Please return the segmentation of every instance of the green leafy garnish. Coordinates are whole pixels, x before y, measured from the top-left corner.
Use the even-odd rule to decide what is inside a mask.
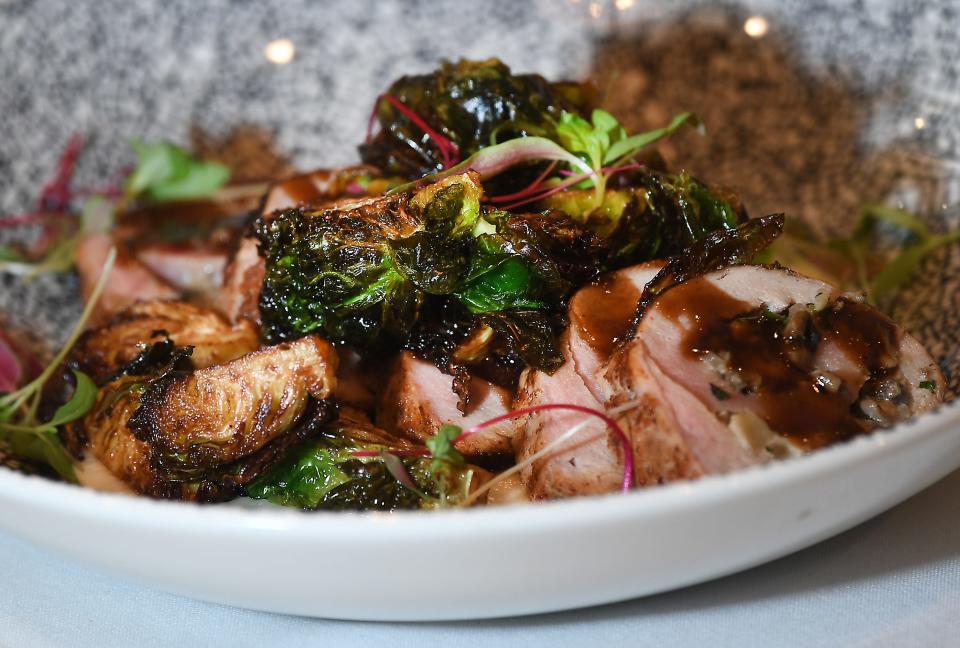
[[[168,142],[147,143],[134,139],[131,144],[138,158],[137,165],[125,183],[124,192],[128,198],[143,197],[153,201],[186,200],[207,197],[219,190],[229,179],[231,171],[225,166],[215,162],[199,160],[190,156],[186,151]]]
[[[595,188],[594,208],[603,204],[607,180],[618,167],[627,162],[652,143],[672,134],[685,125],[702,128],[702,124],[692,112],[686,112],[676,115],[667,126],[628,137],[624,127],[607,111],[595,109],[592,113],[590,122],[575,114],[563,112],[556,129],[559,141],[567,150],[585,159],[596,175],[585,179],[579,186]],[[613,166],[608,171],[603,169]]]
[[[0,398],[0,440],[8,444],[15,455],[48,464],[66,481],[77,482],[72,460],[60,442],[56,427],[78,419],[85,415],[94,404],[97,390],[92,380],[84,373],[74,370],[76,385],[71,398],[57,410],[49,420],[41,422],[38,412],[43,395],[43,388],[60,366],[80,335],[102,291],[115,259],[116,251],[111,249],[103,270],[78,322],[64,345],[38,377],[23,387]]]
[[[941,247],[960,241],[960,230],[939,234],[932,233],[921,218],[905,210],[883,205],[866,205],[850,237],[832,238],[825,243],[818,240],[811,231],[795,221],[791,222],[783,237],[769,248],[757,261],[764,262],[776,261],[801,272],[848,289],[863,291],[869,301],[876,304],[888,298],[913,278],[924,258]],[[896,240],[891,250],[891,238]]]
[[[352,478],[340,466],[348,459],[343,452],[335,449],[316,446],[312,446],[299,452],[293,453],[284,464],[248,487],[248,495],[258,499],[265,499],[280,505],[308,509],[316,509],[322,504],[327,496],[341,486],[350,482]]]
[[[425,444],[431,452],[431,462],[430,469],[435,474],[443,474],[452,469],[463,468],[466,464],[465,457],[454,447],[453,442],[463,431],[460,427],[452,424],[443,424],[435,435],[427,439]]]
[[[932,380],[923,380],[919,382],[918,386],[923,389],[933,392],[935,392],[937,388],[936,382]]]
[[[467,462],[463,456],[454,446],[454,440],[462,434],[462,428],[453,424],[443,424],[435,435],[427,439],[425,443],[431,454],[429,466],[429,472],[433,480],[435,489],[438,495],[434,504],[440,507],[455,505],[468,497],[470,483],[472,479],[472,471],[468,469]]]
[[[694,127],[699,132],[703,132],[703,124],[693,112],[683,112],[674,116],[667,126],[631,136],[619,138],[611,142],[611,145],[604,155],[603,163],[607,165],[621,163],[633,157],[643,149],[658,140],[671,135],[684,126]],[[620,132],[624,132],[621,126]]]

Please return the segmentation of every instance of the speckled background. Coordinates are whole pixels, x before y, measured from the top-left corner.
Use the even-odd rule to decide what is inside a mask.
[[[517,70],[541,72],[549,77],[593,77],[607,93],[607,104],[634,129],[658,125],[678,110],[695,109],[707,122],[708,137],[681,136],[664,150],[673,165],[741,190],[752,213],[783,211],[828,232],[851,226],[863,202],[885,200],[923,212],[937,228],[960,226],[960,3],[876,1],[842,2],[766,1],[731,3],[718,10],[713,3],[562,0],[472,2],[418,1],[153,1],[0,0],[0,212],[25,210],[72,132],[84,133],[90,141],[79,167],[78,182],[97,185],[131,161],[126,141],[133,136],[188,143],[222,137],[241,124],[261,128],[277,154],[299,168],[352,162],[373,98],[398,74],[430,70],[439,58],[499,56]],[[960,386],[960,245],[929,258],[915,286],[893,312],[927,343],[949,371],[954,394]],[[60,336],[79,311],[72,275],[41,277],[26,285],[0,274],[0,313],[44,338]],[[295,58],[287,65],[273,65],[263,56],[266,43],[288,37],[296,46]],[[763,38],[749,38],[741,27],[750,15],[764,15],[771,27]],[[265,148],[252,156],[265,164],[277,161]]]

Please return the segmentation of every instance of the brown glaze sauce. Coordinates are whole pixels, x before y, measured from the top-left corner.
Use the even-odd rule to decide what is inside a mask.
[[[821,343],[828,340],[842,348],[851,359],[861,364],[872,375],[878,375],[896,363],[897,333],[892,322],[868,306],[843,298],[811,317],[805,342],[785,339],[783,317],[765,315],[752,304],[734,299],[708,281],[703,280],[686,286],[684,290],[666,294],[658,305],[659,312],[676,322],[685,314],[694,324],[685,334],[682,343],[683,352],[688,358],[700,360],[707,352],[729,355],[726,367],[741,377],[748,386],[739,390],[747,407],[763,418],[772,429],[805,449],[813,449],[861,434],[875,428],[876,424],[856,413],[855,404],[859,397],[845,385],[835,392],[819,387],[812,376],[813,366],[798,366],[792,345]],[[723,409],[722,401],[718,399],[717,409]],[[731,389],[725,385],[721,394]]]
[[[322,179],[319,184],[315,178],[315,174],[311,173],[293,177],[281,183],[278,187],[288,198],[290,203],[295,205],[300,204],[309,204],[327,198],[326,183]]]
[[[593,283],[583,288],[577,293],[571,308],[571,318],[579,333],[602,359],[609,357],[618,345],[628,334],[641,294],[633,282],[618,273],[602,276]]]

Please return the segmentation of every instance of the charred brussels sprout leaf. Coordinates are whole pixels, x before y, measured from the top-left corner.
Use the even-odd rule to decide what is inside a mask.
[[[607,250],[605,243],[586,228],[574,222],[561,212],[513,215],[493,210],[484,215],[484,219],[495,226],[495,232],[479,235],[475,241],[470,272],[462,290],[457,293],[458,298],[471,312],[481,313],[514,309],[556,309],[574,288],[593,279],[600,272],[602,260]]]
[[[758,254],[772,243],[783,231],[784,218],[782,214],[774,214],[751,220],[731,230],[717,231],[692,245],[680,254],[670,258],[667,263],[645,287],[640,300],[637,313],[638,320],[652,301],[669,289],[695,277],[738,264],[750,263]]]
[[[248,488],[248,495],[258,499],[265,499],[280,505],[308,509],[316,509],[323,501],[325,496],[333,490],[350,481],[351,477],[340,468],[340,464],[348,460],[341,453],[315,444],[307,447],[294,450],[286,461]]]
[[[247,487],[248,496],[282,505],[313,510],[383,510],[416,509],[431,505],[431,500],[438,496],[437,481],[431,472],[429,457],[390,457],[390,461],[398,461],[418,490],[414,491],[395,477],[384,455],[399,448],[397,440],[364,422],[343,418],[328,426],[316,438],[292,451],[283,462]],[[452,469],[460,480],[468,478],[469,469],[465,464]],[[354,456],[357,451],[371,456]]]
[[[467,261],[461,241],[467,239],[479,220],[481,188],[475,176],[467,174],[449,178],[411,194],[400,194],[316,211],[290,209],[259,220],[255,229],[266,258],[266,273],[261,295],[261,308],[269,339],[288,339],[319,330],[332,340],[368,347],[403,338],[417,320],[424,293],[449,293],[467,271]]]
[[[737,200],[718,189],[711,188],[685,173],[672,175],[644,169],[633,174],[629,182],[638,186],[606,190],[601,206],[595,208],[592,191],[576,190],[559,193],[543,201],[543,206],[563,211],[607,240],[612,250],[604,265],[604,269],[614,269],[676,254],[712,232],[732,229],[745,220],[745,215]]]
[[[446,161],[438,144],[423,128],[396,107],[398,101],[434,131],[455,144],[462,159],[493,142],[528,135],[556,138],[556,125],[563,111],[587,114],[589,101],[587,87],[569,83],[550,83],[538,75],[514,75],[506,65],[495,59],[483,61],[444,62],[438,70],[427,75],[405,76],[395,81],[377,103],[375,115],[382,130],[373,140],[359,147],[363,161],[395,174],[414,179],[443,168]]]
[[[515,257],[508,257],[492,254],[475,258],[476,268],[469,278],[465,286],[457,295],[460,300],[472,313],[481,313],[504,310],[512,308],[541,308],[545,306],[545,302],[535,296],[543,292],[542,283],[524,262]]]
[[[513,309],[482,315],[479,320],[498,333],[506,342],[507,348],[527,365],[551,374],[561,367],[564,360],[557,343],[558,336],[567,325],[566,317],[561,314],[553,314],[538,310]]]
[[[446,372],[461,364],[455,349],[467,332],[476,329],[478,316],[501,313],[488,327],[502,338],[498,348],[536,368],[551,370],[560,362],[554,338],[562,328],[558,323],[570,292],[598,275],[608,248],[601,238],[560,212],[517,214],[480,208],[481,187],[475,173],[445,178],[412,194],[404,193],[319,211],[287,210],[259,220],[256,228],[266,259],[266,273],[261,295],[261,312],[270,339],[287,339],[318,331],[334,341],[370,348],[387,341],[408,342],[423,316],[445,328],[450,323],[430,312],[454,302],[466,308],[453,318],[466,321],[442,343],[443,352],[430,351],[427,356]],[[418,328],[432,340],[425,345],[416,342],[407,348],[437,347],[436,327]]]

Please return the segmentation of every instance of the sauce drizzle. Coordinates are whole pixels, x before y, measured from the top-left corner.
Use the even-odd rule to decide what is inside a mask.
[[[814,351],[819,344],[829,343],[842,350],[845,357],[862,367],[870,377],[884,376],[897,366],[897,330],[891,321],[869,306],[846,298],[839,299],[822,311],[809,314],[801,312],[806,332],[803,336],[785,335],[788,313],[773,313],[732,297],[707,280],[701,279],[662,296],[656,306],[662,315],[686,328],[682,341],[682,352],[687,359],[703,361],[709,353],[726,365],[724,375],[737,377],[734,382],[719,376],[710,382],[710,391],[733,392],[735,399],[713,398],[716,410],[751,410],[765,420],[772,430],[806,449],[813,449],[867,432],[877,427],[877,423],[862,415],[857,405],[860,394],[844,382],[839,389],[829,390],[817,381]]]

